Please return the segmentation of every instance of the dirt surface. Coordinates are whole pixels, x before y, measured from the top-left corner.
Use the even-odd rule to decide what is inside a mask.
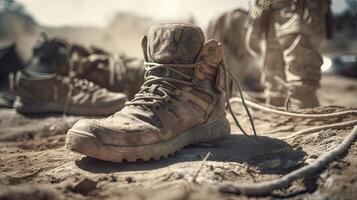
[[[341,130],[327,130],[293,138],[288,140],[277,139],[302,129],[315,126],[356,119],[356,115],[324,120],[312,119],[303,119],[267,114],[257,110],[252,110],[259,135],[258,141],[253,137],[246,137],[239,132],[232,122],[232,135],[225,140],[197,145],[187,147],[168,158],[156,161],[133,163],[114,163],[97,160],[69,152],[64,148],[65,134],[67,129],[81,117],[65,116],[41,116],[33,117],[20,115],[10,109],[0,109],[0,199],[156,199],[282,199],[355,199],[357,187],[357,145],[354,143],[345,156],[331,163],[323,170],[313,175],[295,182],[282,190],[274,191],[270,196],[256,197],[239,196],[220,192],[215,187],[219,183],[253,183],[277,178],[316,159],[322,154],[338,145],[353,127],[348,127]],[[356,107],[357,91],[357,80],[346,79],[339,77],[324,77],[322,81],[322,88],[319,93],[323,107],[306,111],[320,113],[331,112]],[[243,111],[241,105],[235,104],[234,109],[245,128],[249,128],[249,124]],[[208,161],[201,161],[209,152]]]

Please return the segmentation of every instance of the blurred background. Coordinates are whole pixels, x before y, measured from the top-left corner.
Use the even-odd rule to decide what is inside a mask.
[[[41,32],[46,32],[50,36],[57,36],[65,38],[71,41],[87,45],[92,44],[114,52],[124,52],[130,56],[141,57],[141,50],[140,39],[147,31],[150,26],[162,22],[177,21],[194,23],[205,29],[211,19],[223,12],[237,8],[249,10],[253,2],[245,0],[211,0],[199,1],[185,0],[132,0],[128,1],[124,0],[63,0],[59,1],[37,0],[0,0],[0,45],[5,45],[10,42],[15,42],[20,56],[25,60],[31,56],[31,49]],[[332,0],[332,9],[334,14],[336,32],[333,39],[325,42],[321,50],[325,56],[323,70],[327,72],[334,65],[339,62],[351,65],[356,64],[357,44],[357,0]]]

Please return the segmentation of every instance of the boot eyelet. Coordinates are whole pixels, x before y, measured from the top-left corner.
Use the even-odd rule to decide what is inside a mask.
[[[208,53],[209,51],[210,55],[214,56],[216,54],[216,50],[214,48],[210,47],[209,49],[208,47]]]
[[[179,89],[174,91],[175,95],[180,97],[183,96],[183,92]]]

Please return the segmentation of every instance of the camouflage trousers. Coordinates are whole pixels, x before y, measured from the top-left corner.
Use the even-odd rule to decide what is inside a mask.
[[[322,58],[318,50],[325,37],[325,11],[318,6],[309,8],[308,13],[305,13],[303,9],[292,9],[289,7],[272,10],[270,11],[269,20],[267,20],[266,43],[266,50],[262,78],[263,83],[266,87],[267,103],[279,106],[284,105],[287,95],[302,101],[302,107],[314,107],[319,105],[316,95],[316,91],[319,86],[321,75],[320,68],[322,64]]]

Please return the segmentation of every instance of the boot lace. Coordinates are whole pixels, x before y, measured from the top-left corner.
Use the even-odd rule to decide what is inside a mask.
[[[176,84],[186,85],[189,86],[193,86],[194,84],[191,76],[177,70],[177,68],[182,68],[191,69],[199,67],[204,61],[202,61],[192,64],[162,64],[150,62],[144,62],[145,68],[144,81],[143,85],[140,90],[131,101],[127,102],[126,105],[140,105],[147,106],[153,105],[157,102],[162,101],[167,101],[173,96],[181,95],[175,91],[180,89]],[[226,95],[228,92],[228,75],[237,86],[244,108],[249,118],[250,123],[255,136],[257,136],[253,118],[245,102],[242,90],[239,83],[225,66],[223,62],[219,65],[223,69],[224,73],[225,89]],[[248,136],[247,132],[243,129],[234,113],[228,98],[226,98],[227,107],[235,122],[238,127],[244,135]],[[159,69],[164,69],[168,73],[172,72],[178,75],[182,78],[167,77],[155,75],[151,73]]]
[[[229,91],[228,86],[228,78],[232,78],[230,79],[236,84],[241,100],[243,106],[249,119],[255,138],[257,138],[257,135],[255,127],[254,120],[245,101],[245,99],[243,93],[243,92],[239,83],[232,74],[226,66],[225,65],[223,61],[220,66],[221,66],[224,72],[225,85],[225,89],[226,95]],[[238,127],[242,132],[244,135],[248,136],[248,134],[243,128],[240,124],[234,113],[230,102],[227,96],[226,100],[227,106],[233,119]]]
[[[199,66],[200,62],[192,64],[163,64],[148,62],[144,62],[145,68],[144,81],[143,85],[140,90],[131,101],[126,104],[129,105],[152,105],[159,101],[166,101],[172,96],[176,96],[181,94],[173,91],[181,89],[174,83],[182,84],[181,85],[193,86],[192,76],[190,76],[174,68],[187,68],[185,69],[195,68]],[[153,71],[157,71],[160,69],[164,69],[167,74],[172,72],[178,75],[183,79],[154,75]]]
[[[73,91],[77,88],[81,91],[85,91],[89,93],[93,93],[100,90],[102,92],[106,93],[106,89],[104,89],[100,87],[92,82],[85,79],[81,79],[74,77],[69,77],[71,76],[65,77],[58,76],[57,78],[64,84],[68,85],[69,89],[66,98],[63,113],[63,117],[65,120],[66,122],[67,113],[70,102],[70,100],[73,94]]]
[[[63,83],[69,86],[70,90],[77,88],[84,91],[92,92],[96,91],[101,88],[100,87],[94,83],[85,79],[81,79],[74,77],[59,77]]]

